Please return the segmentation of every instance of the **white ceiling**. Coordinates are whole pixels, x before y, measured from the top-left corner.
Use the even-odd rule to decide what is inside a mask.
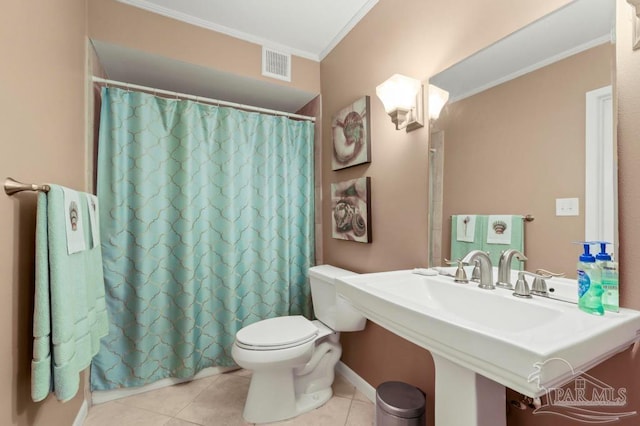
[[[322,60],[367,13],[379,0],[183,0],[118,0],[121,2],[248,41],[302,57],[318,61]]]

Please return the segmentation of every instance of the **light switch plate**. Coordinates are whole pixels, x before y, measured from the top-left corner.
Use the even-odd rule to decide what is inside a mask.
[[[579,216],[579,198],[560,198],[556,200],[556,216]]]

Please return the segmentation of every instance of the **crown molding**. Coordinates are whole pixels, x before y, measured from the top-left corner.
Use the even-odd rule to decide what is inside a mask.
[[[211,22],[185,13],[179,12],[173,9],[161,6],[149,1],[143,0],[116,0],[122,3],[155,13],[166,17],[174,19],[196,26],[211,30],[220,33],[245,41],[263,46],[266,46],[275,50],[318,62],[320,61],[320,56],[316,53],[294,48],[276,43],[270,40],[241,31]]]
[[[361,20],[378,2],[380,0],[368,0],[362,7],[358,12],[342,29],[320,53],[319,58],[320,61],[324,59],[339,43]]]

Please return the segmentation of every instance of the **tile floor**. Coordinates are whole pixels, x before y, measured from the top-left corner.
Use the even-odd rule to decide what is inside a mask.
[[[250,372],[243,370],[237,370],[232,372],[209,377],[116,400],[93,406],[83,426],[197,426],[220,426],[251,425],[243,420],[242,412],[250,380]],[[345,379],[337,374],[333,386],[334,396],[323,406],[290,420],[269,424],[276,425],[337,426],[358,426],[373,425],[374,406],[367,398]]]

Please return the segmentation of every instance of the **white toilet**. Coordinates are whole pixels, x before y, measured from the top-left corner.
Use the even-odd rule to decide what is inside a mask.
[[[232,350],[232,357],[238,365],[253,372],[249,390],[243,413],[245,420],[251,423],[267,423],[291,418],[320,406],[331,398],[335,366],[341,355],[339,331],[357,331],[365,328],[366,319],[336,294],[334,283],[336,278],[354,274],[353,272],[327,265],[309,268],[312,299],[317,320],[311,321],[301,316],[277,317],[256,322],[238,331]]]

